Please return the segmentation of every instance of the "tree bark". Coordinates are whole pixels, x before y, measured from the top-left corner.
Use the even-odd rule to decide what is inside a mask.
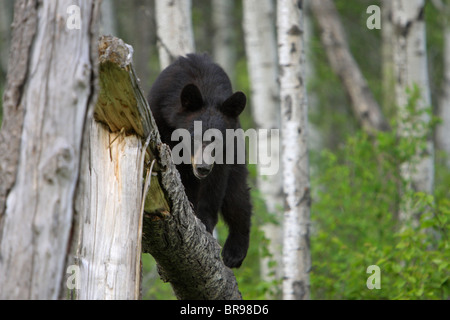
[[[382,113],[381,109],[375,100],[366,81],[350,51],[340,19],[334,3],[330,0],[313,0],[310,5],[314,15],[316,18],[321,30],[321,40],[324,46],[332,68],[342,81],[345,89],[351,100],[352,107],[355,115],[364,130],[371,134],[380,131],[388,130],[389,126]]]
[[[305,82],[305,72],[306,66],[304,47],[303,11],[301,1],[293,0],[279,0],[277,10],[278,46],[280,81],[282,144],[283,178],[283,187],[285,198],[283,253],[283,266],[284,270],[283,285],[283,298],[287,300],[298,299],[309,299],[310,291],[309,273],[311,264],[309,242],[310,214],[310,191],[307,134],[307,100]]]
[[[165,68],[169,65],[179,56],[194,52],[195,48],[191,15],[191,0],[155,0],[155,8],[158,44],[161,70]]]
[[[72,30],[66,27],[67,10],[72,1],[19,1],[15,3],[12,44],[8,74],[8,82],[4,97],[5,116],[0,139],[0,299],[55,299],[59,297],[72,224],[75,189],[78,181],[83,130],[92,109],[96,92],[95,83],[96,76],[95,65],[96,57],[92,49],[95,42],[94,24],[98,3],[94,1],[80,3],[80,29]]]
[[[409,98],[407,89],[417,85],[420,91],[420,96],[415,109],[422,111],[431,106],[431,96],[429,84],[426,43],[426,34],[424,16],[425,0],[393,0],[393,20],[395,31],[394,51],[396,88],[396,101],[398,109],[399,129],[399,135],[404,138],[415,136],[423,136],[426,132],[416,126],[414,131],[407,108]],[[433,192],[434,176],[434,146],[430,135],[426,142],[426,146],[424,150],[417,149],[416,154],[411,161],[402,164],[400,169],[402,177],[409,183],[404,193],[420,191],[430,194]],[[406,201],[400,211],[400,219],[404,221],[418,221],[418,215],[414,213],[410,203]],[[430,117],[427,113],[423,113],[419,120],[426,124],[430,122]]]
[[[275,8],[272,0],[244,0],[243,5],[243,26],[245,38],[246,51],[251,88],[252,116],[257,128],[269,130],[280,129],[280,109],[278,77],[278,63],[276,33],[274,25],[275,19]],[[279,262],[282,258],[281,250],[282,246],[282,214],[283,196],[281,174],[281,170],[269,175],[265,175],[259,162],[258,169],[257,184],[266,205],[267,211],[274,216],[275,222],[279,220],[280,224],[267,223],[262,228],[266,237],[270,240],[269,251],[272,257],[261,260],[261,273],[263,278],[268,281],[282,278],[282,267],[280,263],[275,270],[275,275],[271,277],[272,271],[268,265],[270,260]],[[278,142],[269,134],[260,136],[262,146],[273,146],[272,139],[278,147]],[[273,159],[279,159],[279,150],[271,150]]]

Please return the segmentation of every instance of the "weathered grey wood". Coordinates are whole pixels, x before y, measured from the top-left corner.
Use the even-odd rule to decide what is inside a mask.
[[[108,128],[96,121],[92,121],[90,129],[89,150],[83,154],[82,180],[83,186],[83,192],[78,198],[79,202],[77,211],[80,216],[79,241],[77,251],[77,257],[80,277],[79,282],[78,299],[102,300],[119,299],[139,299],[141,236],[141,217],[143,162],[143,155],[144,149],[140,138],[134,135],[127,136],[121,133],[111,133]]]
[[[21,91],[25,83],[28,70],[28,64],[30,53],[30,47],[35,35],[37,27],[36,5],[34,1],[30,1],[25,5],[25,1],[17,1],[12,31],[12,37],[9,63],[9,67],[6,86],[3,98],[3,118],[2,129],[0,132],[0,173],[0,239],[2,230],[1,224],[6,204],[6,198],[14,182],[19,160],[20,144],[24,114],[24,105],[20,103]],[[20,11],[16,8],[21,8]]]
[[[172,162],[169,148],[160,141],[159,134],[148,105],[139,88],[131,62],[132,49],[118,38],[104,37],[100,41],[99,49],[100,61],[100,92],[94,115],[95,119],[103,124],[107,132],[99,134],[98,146],[94,147],[91,140],[91,153],[102,153],[98,160],[89,158],[91,178],[81,184],[82,194],[86,197],[80,204],[84,202],[80,211],[82,215],[80,232],[82,241],[78,244],[79,262],[81,269],[81,277],[87,277],[87,282],[96,281],[92,288],[88,282],[79,290],[100,291],[92,295],[80,292],[79,297],[93,298],[118,297],[129,299],[138,297],[132,295],[132,287],[137,288],[137,262],[140,256],[140,244],[133,242],[139,234],[139,230],[131,232],[131,225],[139,226],[139,206],[143,192],[142,152],[146,151],[145,171],[149,169],[150,163],[155,160],[149,191],[146,197],[142,244],[143,251],[151,253],[158,263],[160,273],[164,280],[170,281],[178,299],[241,299],[233,272],[224,265],[220,256],[220,247],[215,239],[206,231],[204,226],[195,216],[186,195],[178,173]],[[132,196],[135,201],[130,201],[127,220],[121,220],[109,211],[100,220],[97,215],[100,210],[91,208],[100,204],[98,192],[108,193],[113,192],[112,204],[105,203],[105,211],[115,210],[114,205],[118,199],[127,199]],[[85,249],[88,241],[95,245],[109,246],[109,241],[116,241],[115,236],[123,246],[121,251],[113,251],[122,256],[113,263],[108,257],[112,251],[107,248],[99,248],[103,253],[101,258]],[[125,165],[131,178],[128,186],[122,185],[122,190],[114,185],[116,179],[121,176],[113,162],[130,161],[129,165]],[[122,145],[122,140],[131,139],[131,135],[142,142],[124,142],[123,146],[131,144],[135,146],[137,152],[120,160],[116,144]],[[98,232],[93,224],[113,224],[113,220],[126,225],[120,232],[102,225],[104,231]],[[115,237],[107,239],[98,238],[97,243],[88,237],[98,233],[103,237],[105,232]],[[107,158],[109,142],[119,133],[119,137],[111,146],[111,164]],[[98,171],[105,174],[105,181],[100,181]],[[102,259],[107,272],[100,270]],[[143,147],[143,141],[149,141],[148,149]],[[105,168],[95,165],[96,170],[92,170],[94,161]],[[97,280],[85,274],[98,275]],[[99,126],[91,126],[92,130],[100,130]],[[124,290],[130,293],[121,295],[120,290]],[[124,274],[129,279],[118,279]],[[125,267],[124,262],[132,265]],[[109,131],[115,133],[109,137]],[[95,181],[103,184],[94,185]],[[85,264],[92,264],[85,269]],[[91,139],[96,135],[92,132]]]
[[[74,194],[78,179],[83,131],[96,90],[94,84],[96,75],[91,48],[94,43],[93,20],[95,16],[96,1],[80,2],[81,29],[71,30],[66,27],[67,8],[73,3],[69,0],[53,1],[20,1],[16,1],[10,64],[8,72],[8,83],[5,93],[5,117],[0,140],[0,220],[0,299],[58,299],[64,273],[64,269],[73,217]]]

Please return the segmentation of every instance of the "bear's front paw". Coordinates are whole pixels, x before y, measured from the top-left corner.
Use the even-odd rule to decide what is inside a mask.
[[[232,239],[228,238],[224,246],[222,253],[223,261],[226,266],[230,268],[239,268],[246,256],[248,247],[248,241],[234,241],[237,239]]]

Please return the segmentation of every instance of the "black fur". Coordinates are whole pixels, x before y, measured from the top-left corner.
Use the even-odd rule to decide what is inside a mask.
[[[172,148],[180,142],[171,140],[172,132],[176,129],[181,128],[188,129],[193,138],[194,121],[202,121],[203,132],[212,127],[221,131],[225,140],[225,129],[240,129],[239,115],[245,107],[246,97],[241,91],[233,94],[230,80],[222,68],[212,62],[208,55],[190,54],[185,57],[181,57],[163,71],[159,76],[152,87],[149,96],[149,104],[160,132],[162,141]],[[210,172],[203,180],[194,175],[193,164],[183,164],[177,165],[186,193],[194,208],[196,215],[205,225],[208,232],[212,232],[218,220],[218,212],[220,211],[229,229],[229,234],[222,252],[224,262],[229,268],[239,267],[246,256],[249,244],[250,223],[252,210],[247,182],[248,171],[245,164],[238,164],[235,160],[234,164],[214,164]],[[227,157],[224,153],[224,162]]]

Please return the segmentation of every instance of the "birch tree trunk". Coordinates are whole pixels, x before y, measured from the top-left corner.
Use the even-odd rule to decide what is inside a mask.
[[[310,293],[309,271],[311,266],[309,244],[310,210],[310,190],[307,139],[307,101],[305,83],[305,65],[303,15],[301,1],[293,0],[279,0],[277,10],[278,48],[280,75],[281,119],[282,137],[283,185],[285,200],[283,254],[283,266],[284,270],[283,285],[283,298],[287,300],[298,299],[309,299]]]
[[[274,145],[278,146],[277,137],[272,137],[270,129],[280,129],[280,112],[278,76],[278,63],[276,33],[274,26],[275,18],[275,8],[272,0],[243,0],[243,26],[245,37],[246,51],[251,88],[252,115],[257,128],[268,130],[268,136],[264,135],[260,136],[262,145],[270,146]],[[274,216],[275,222],[279,220],[280,224],[268,223],[262,227],[266,237],[270,240],[269,251],[271,258],[261,260],[261,271],[263,278],[268,281],[275,280],[269,275],[272,271],[268,266],[270,259],[279,263],[282,259],[281,249],[282,245],[282,209],[283,202],[281,169],[267,176],[262,169],[263,164],[259,163],[258,168],[257,184],[266,205],[267,211]],[[282,279],[282,266],[280,262],[275,270],[275,279]],[[279,150],[272,150],[272,159],[279,159]]]
[[[173,62],[179,56],[194,52],[195,48],[191,14],[191,0],[155,0],[155,7],[157,34],[157,43],[159,51],[160,63],[161,69],[165,68]]]
[[[393,0],[393,22],[395,29],[394,54],[396,86],[396,103],[398,108],[399,130],[399,135],[405,138],[415,135],[422,136],[425,132],[421,129],[413,128],[414,124],[408,121],[408,113],[407,109],[408,99],[407,89],[417,85],[420,91],[420,96],[416,107],[418,111],[431,107],[431,97],[429,84],[426,43],[426,34],[424,16],[425,0]],[[403,178],[410,183],[404,192],[417,191],[428,193],[433,193],[434,173],[434,146],[430,136],[427,141],[425,150],[417,150],[416,154],[410,162],[402,164],[400,169]],[[418,217],[412,210],[410,203],[405,202],[399,214],[399,218],[404,221],[417,221]],[[426,113],[422,113],[420,120],[427,124],[430,120],[430,116]]]
[[[444,76],[442,88],[442,95],[440,98],[438,116],[442,119],[442,123],[436,128],[436,142],[438,148],[446,153],[447,157],[447,167],[450,168],[450,1],[446,1],[445,7],[442,8],[445,13],[446,18],[445,19],[444,40]]]
[[[79,16],[68,9],[72,1],[20,1],[15,2],[15,12],[7,84],[4,97],[5,115],[0,140],[0,299],[58,299],[61,287],[72,224],[75,190],[78,182],[83,131],[91,113],[96,93],[95,83],[96,75],[95,60],[96,37],[93,30],[98,3],[94,1],[82,1],[79,6]],[[78,19],[80,28],[70,29],[69,19]]]
[[[321,30],[321,39],[327,53],[328,59],[332,68],[342,81],[344,87],[350,98],[354,113],[364,130],[371,134],[377,131],[389,130],[389,126],[383,115],[381,109],[372,94],[364,77],[350,51],[347,40],[334,3],[330,0],[315,0],[310,3],[311,10],[316,18]]]

